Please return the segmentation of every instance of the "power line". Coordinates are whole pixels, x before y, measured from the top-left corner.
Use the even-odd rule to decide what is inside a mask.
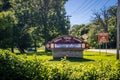
[[[111,0],[107,0],[103,6],[107,5],[107,3]]]
[[[101,0],[97,0],[97,2],[96,1],[92,4],[91,3],[88,7],[90,7],[90,8],[87,10],[83,11],[83,13],[81,14],[86,15],[89,13],[90,13],[92,7],[96,7],[94,6],[99,5],[100,1]],[[96,5],[95,5],[91,7],[89,6],[93,5],[94,4],[97,3]],[[85,16],[80,17],[83,18]],[[87,14],[82,14],[85,13]],[[87,9],[86,7],[85,9]]]
[[[87,12],[87,13],[90,12],[91,8],[97,6],[95,5],[97,3],[97,5],[100,3],[100,0],[94,1],[92,2],[92,4],[89,4],[87,7],[83,7],[81,11],[83,15],[83,13],[86,13]],[[92,6],[93,4],[94,6]],[[81,13],[78,13],[81,14]],[[91,6],[92,6],[92,7]],[[89,9],[88,8],[89,8]],[[87,9],[88,9],[88,10]],[[75,14],[75,13],[74,13]],[[77,15],[78,15],[78,14]]]
[[[103,6],[103,7],[100,8],[106,7],[104,6],[107,5],[110,1],[111,0],[107,0]],[[86,19],[85,21],[87,21]],[[89,11],[89,13],[90,13],[90,12]],[[87,15],[87,14],[86,13],[86,15]]]
[[[89,0],[86,1],[86,3],[85,2],[81,2],[84,3],[84,4],[81,5],[81,7],[80,6],[72,12],[70,15],[72,15],[72,17],[74,17],[73,19],[74,19],[74,22],[77,22],[78,20],[77,18],[79,18],[80,17],[81,22],[84,23],[89,21],[90,22],[90,19],[92,20],[91,17],[92,16],[92,10],[98,10],[99,9],[99,10],[102,9],[103,7],[107,7],[108,8],[107,4],[108,5],[108,3],[112,2],[112,0],[96,0],[96,1],[94,1],[95,0],[89,1]],[[81,19],[86,18],[84,20],[81,20]],[[81,13],[78,13],[79,10]],[[81,15],[78,17],[78,15]],[[89,15],[89,16],[86,16],[86,15]],[[87,5],[86,7],[85,5]],[[102,6],[102,7],[99,7]],[[75,17],[76,17],[76,20]],[[82,5],[84,5],[82,6]],[[76,15],[76,14],[78,14]],[[72,20],[72,18],[71,19]],[[84,0],[85,1],[85,0]],[[88,4],[89,3],[89,4]],[[80,11],[81,10],[81,11]],[[81,16],[81,17],[80,16]],[[90,16],[90,17],[89,16]],[[74,23],[73,24],[74,24]]]
[[[70,13],[71,14],[75,13],[76,12],[81,9],[81,8],[86,6],[87,5],[92,1],[90,0],[91,1],[86,0],[88,1],[83,0],[85,1],[82,3],[83,6],[80,5],[77,9]]]
[[[88,14],[92,11],[91,9],[96,6],[99,5],[99,2],[95,5],[88,9],[86,12],[83,12],[86,13],[86,14],[83,15],[86,15]],[[106,5],[106,2],[105,2]],[[109,0],[107,2],[108,2]],[[84,16],[82,18],[84,17]],[[99,1],[100,1],[100,0]]]
[[[80,11],[85,12],[89,10],[94,6],[91,5],[97,6],[95,4],[97,3],[98,4],[100,0],[95,1],[97,0],[93,0],[93,2],[89,3],[90,4],[86,6],[88,7],[82,8],[82,10]],[[92,7],[91,8],[91,6],[92,6]]]
[[[85,11],[82,11],[83,13],[86,13],[87,12],[88,15],[88,12],[90,12],[93,7],[96,7],[96,5],[98,5],[100,0],[97,0],[97,2],[96,1],[94,3],[87,6],[85,9],[81,9]],[[98,3],[95,5],[95,3]],[[94,6],[91,5],[94,5]],[[92,7],[91,6],[92,6]]]
[[[91,11],[90,12],[91,8],[92,8],[98,5],[99,5],[100,1],[99,3],[100,0],[97,0],[98,2],[95,1],[93,4],[88,5],[89,8],[90,6],[89,10],[86,10],[81,14],[85,13],[87,14],[83,14],[85,15],[89,14]],[[108,4],[109,0],[107,0],[103,6],[103,7]],[[91,5],[95,5],[91,7],[90,8]],[[87,19],[85,20],[83,21],[85,21],[89,20]],[[84,16],[81,17],[83,18]],[[85,9],[87,9],[86,7]],[[97,3],[97,4],[96,5],[96,3]],[[101,8],[102,8],[102,7],[101,6]]]

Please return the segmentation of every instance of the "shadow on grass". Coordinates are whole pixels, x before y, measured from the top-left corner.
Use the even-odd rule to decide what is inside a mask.
[[[100,56],[100,54],[94,54],[96,55],[92,54],[94,55],[90,54],[86,54],[83,56]]]
[[[65,60],[67,60],[71,62],[85,62],[94,61],[94,60],[83,58],[68,58]],[[57,58],[49,60],[50,61],[60,61],[64,58]]]
[[[115,54],[109,54],[105,55],[109,57],[110,56],[115,56]]]
[[[29,56],[30,54],[30,56],[33,55],[42,56],[43,55],[52,56],[52,52],[34,52],[30,53],[24,53]]]
[[[104,53],[102,54],[84,54],[84,56],[114,56],[115,54]]]

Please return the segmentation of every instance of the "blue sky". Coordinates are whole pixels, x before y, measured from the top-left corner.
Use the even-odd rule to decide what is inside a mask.
[[[65,7],[67,14],[67,15],[72,16],[70,18],[71,26],[77,24],[86,24],[90,23],[90,22],[93,18],[93,13],[94,11],[98,11],[99,12],[101,8],[105,8],[103,7],[107,8],[113,5],[117,4],[117,0],[68,0],[68,2],[66,2]]]

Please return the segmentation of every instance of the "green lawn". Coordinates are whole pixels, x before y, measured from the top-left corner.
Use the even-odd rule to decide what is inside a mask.
[[[105,53],[93,52],[84,51],[84,58],[82,59],[67,59],[68,63],[72,65],[87,64],[93,64],[99,62],[101,60],[106,61],[110,62],[109,61],[113,63],[116,61],[116,57],[115,54],[106,53],[108,54]],[[26,54],[28,58],[32,59],[33,57],[34,56],[35,56],[40,59],[45,60],[46,60],[51,64],[56,64],[61,62],[61,59],[55,60],[53,59],[52,54],[51,52],[46,53],[44,52],[38,52],[36,53],[28,53]]]

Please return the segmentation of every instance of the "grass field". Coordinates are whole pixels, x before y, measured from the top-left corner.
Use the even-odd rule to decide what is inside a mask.
[[[104,53],[94,52],[87,51],[84,51],[83,55],[84,53],[83,59],[67,59],[68,63],[72,65],[87,64],[93,64],[99,62],[101,60],[105,61],[109,61],[113,63],[116,61],[116,57],[115,54],[106,53],[108,54]],[[44,52],[38,52],[36,53],[27,53],[25,54],[27,57],[32,59],[33,56],[35,56],[40,59],[48,61],[50,64],[56,64],[61,62],[61,59],[57,59],[57,61],[55,58],[54,60],[51,52],[46,53]],[[21,54],[20,56],[22,56]]]

